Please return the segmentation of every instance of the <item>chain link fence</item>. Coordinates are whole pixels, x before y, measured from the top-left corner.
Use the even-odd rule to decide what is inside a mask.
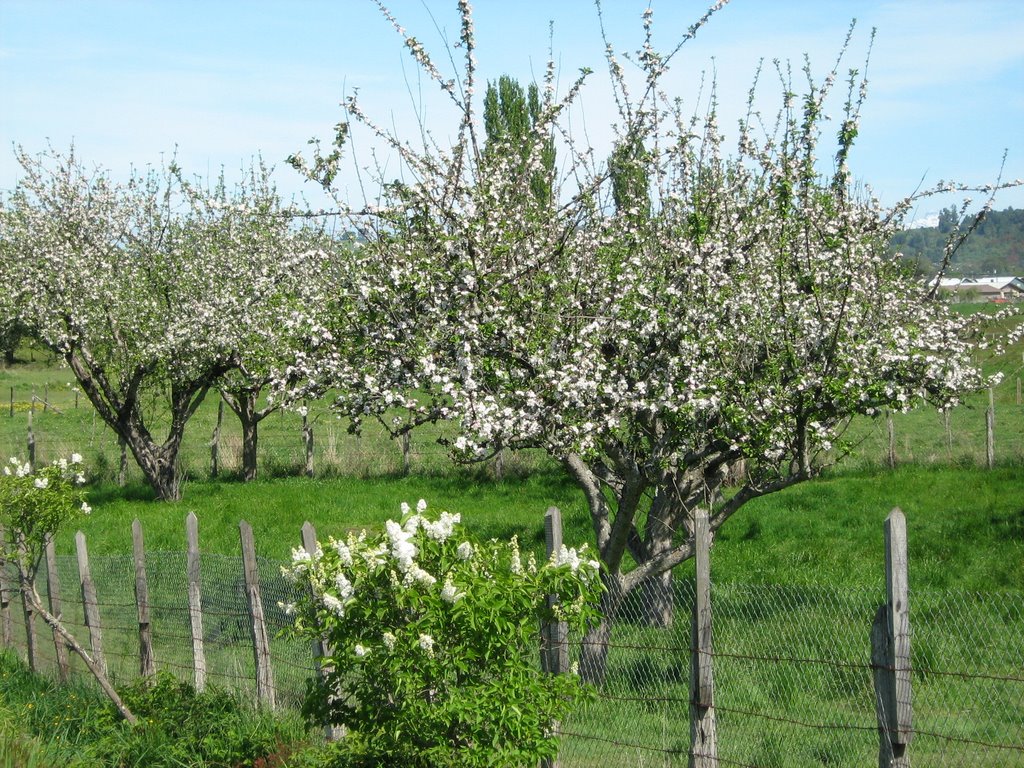
[[[883,589],[723,584],[713,586],[715,702],[719,765],[770,768],[818,766],[860,766],[876,764],[879,746],[869,634],[876,608],[886,601]],[[1024,766],[1024,592],[911,591],[913,738],[908,750],[914,764],[932,766]],[[561,768],[681,766],[688,763],[693,582],[681,577],[675,581],[674,608],[669,626],[648,626],[642,599],[631,601],[614,626],[604,679],[593,702],[586,704],[562,724]],[[201,556],[204,645],[208,680],[256,699],[256,674],[241,557],[205,554]],[[193,670],[185,553],[148,551],[146,559],[156,667],[192,680]],[[114,679],[125,682],[139,674],[139,638],[134,589],[134,565],[130,555],[90,558],[102,622],[104,653]],[[280,562],[258,559],[261,590],[271,637],[271,659],[278,706],[298,707],[314,670],[311,645],[285,636],[290,620],[281,605],[296,601],[296,586],[280,575]],[[87,640],[76,558],[57,557],[63,618],[78,638]],[[39,667],[56,672],[55,647],[46,626],[38,622]],[[25,627],[18,600],[9,593],[15,647],[25,649]],[[86,675],[83,665],[72,658],[72,673]],[[46,584],[41,575],[39,589],[46,599]]]
[[[884,590],[720,584],[713,586],[715,702],[719,765],[765,768],[877,765],[879,748],[870,637],[872,619],[885,598]],[[931,766],[1024,766],[1024,593],[910,592],[914,736],[908,750],[913,764]],[[619,621],[614,629],[605,680],[596,701],[575,713],[563,726],[564,739],[560,757],[561,766],[684,766],[688,763],[691,642],[692,583],[676,581],[674,621],[666,628],[643,626],[641,609]]]

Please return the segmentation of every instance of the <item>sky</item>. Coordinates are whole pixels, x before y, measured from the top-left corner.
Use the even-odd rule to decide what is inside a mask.
[[[283,161],[318,136],[328,143],[343,113],[339,102],[355,91],[366,114],[413,140],[423,122],[441,139],[452,133],[458,119],[431,83],[421,76],[394,29],[370,0],[0,0],[0,189],[12,189],[20,173],[12,148],[19,144],[30,153],[73,146],[84,163],[103,167],[116,178],[175,159],[189,173],[211,179],[223,169],[229,180],[258,155],[275,168],[274,178],[284,197],[304,195],[315,206],[326,202]],[[733,0],[685,45],[674,61],[668,88],[696,111],[704,104],[713,73],[725,134],[742,113],[759,61],[767,62],[758,104],[774,114],[780,92],[770,62],[789,61],[798,78],[805,54],[819,80],[831,68],[853,19],[857,24],[841,71],[864,68],[873,29],[877,31],[867,68],[868,95],[850,168],[886,205],[943,179],[981,185],[997,181],[1006,151],[1003,181],[1024,177],[1024,4],[1014,0]],[[474,7],[480,80],[509,74],[524,82],[541,79],[551,51],[559,73],[558,88],[564,93],[582,67],[592,68],[572,121],[600,152],[610,145],[614,112],[597,12],[589,0],[478,0]],[[396,0],[388,6],[408,32],[422,41],[448,76],[454,75],[445,42],[458,40],[459,20],[455,0]],[[642,42],[641,16],[647,0],[604,0],[604,25],[615,52],[635,51]],[[669,49],[706,7],[705,0],[652,0],[656,46]],[[393,178],[400,173],[394,158],[357,133],[338,184],[342,198],[358,198],[356,169],[378,161]],[[995,208],[1024,207],[1024,186],[998,194]],[[942,196],[922,202],[913,215],[922,220],[954,200]],[[846,89],[839,88],[829,114],[838,119]]]

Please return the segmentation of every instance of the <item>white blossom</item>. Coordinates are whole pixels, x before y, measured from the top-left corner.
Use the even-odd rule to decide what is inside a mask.
[[[418,644],[420,648],[428,653],[428,655],[433,655],[434,641],[433,637],[428,634],[419,634]]]

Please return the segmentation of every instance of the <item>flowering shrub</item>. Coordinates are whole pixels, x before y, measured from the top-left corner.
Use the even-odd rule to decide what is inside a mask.
[[[125,705],[108,677],[106,672],[63,624],[61,617],[50,612],[35,588],[35,577],[41,563],[46,542],[62,525],[80,515],[87,515],[92,511],[85,499],[84,485],[85,479],[81,456],[74,452],[69,459],[61,459],[44,468],[35,471],[29,463],[12,457],[0,475],[0,523],[5,531],[4,547],[0,547],[0,566],[16,562],[19,573],[19,586],[24,598],[69,648],[81,658],[104,692],[128,723],[134,725],[137,719]]]
[[[91,509],[85,499],[84,485],[85,479],[81,456],[75,452],[69,459],[60,459],[47,466],[34,471],[29,463],[13,458],[4,466],[0,478],[0,523],[8,533],[6,548],[13,553],[21,543],[24,547],[23,564],[29,566],[40,554],[47,538],[68,520],[91,513]],[[0,558],[14,560],[17,556],[0,551]]]
[[[539,628],[542,621],[559,618],[578,630],[593,616],[601,588],[597,561],[588,559],[585,552],[564,548],[548,562],[539,565],[531,555],[524,564],[517,542],[473,542],[460,527],[460,515],[443,512],[435,518],[423,514],[427,505],[422,500],[414,513],[404,504],[402,522],[390,521],[379,535],[354,534],[311,552],[298,548],[286,573],[308,588],[304,601],[286,609],[296,611],[295,633],[325,641],[324,679],[312,685],[306,715],[349,728],[347,739],[357,765],[458,766],[527,764],[554,753],[553,726],[586,691],[575,674],[549,675],[540,672]],[[550,608],[547,595],[559,597]]]

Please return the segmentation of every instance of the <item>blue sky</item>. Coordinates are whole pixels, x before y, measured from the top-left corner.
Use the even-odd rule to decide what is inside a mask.
[[[17,142],[30,151],[74,145],[81,158],[121,176],[131,166],[158,165],[173,153],[187,171],[204,176],[236,172],[258,153],[276,168],[277,185],[287,196],[310,190],[282,160],[316,135],[327,139],[342,116],[339,101],[355,88],[367,113],[412,138],[419,114],[442,137],[455,125],[451,112],[417,72],[400,39],[370,0],[0,0],[0,188],[11,188],[18,174],[11,147]],[[733,0],[682,52],[673,67],[672,89],[696,108],[701,73],[715,71],[726,129],[740,113],[759,59],[790,59],[798,72],[805,52],[820,76],[831,66],[852,18],[858,23],[846,65],[862,67],[872,27],[878,31],[868,71],[869,93],[851,169],[887,203],[945,178],[980,184],[995,180],[1005,148],[1009,153],[1003,178],[1024,178],[1024,8],[1018,0]],[[494,78],[505,72],[525,81],[542,75],[549,47],[549,21],[554,22],[552,46],[564,89],[583,65],[594,69],[573,124],[599,146],[609,141],[612,112],[596,11],[588,0],[480,0],[474,5],[481,77]],[[442,34],[458,39],[456,2],[397,0],[389,8],[445,64]],[[636,50],[642,37],[640,19],[646,0],[605,0],[604,14],[611,41],[618,51]],[[656,40],[667,48],[705,8],[704,0],[653,1]],[[996,208],[1024,207],[1024,188],[997,196]],[[371,143],[357,137],[355,161],[370,163]],[[920,217],[951,201],[942,198],[921,205]],[[773,102],[772,80],[765,78],[766,110]],[[342,184],[352,185],[355,175],[347,170]]]

